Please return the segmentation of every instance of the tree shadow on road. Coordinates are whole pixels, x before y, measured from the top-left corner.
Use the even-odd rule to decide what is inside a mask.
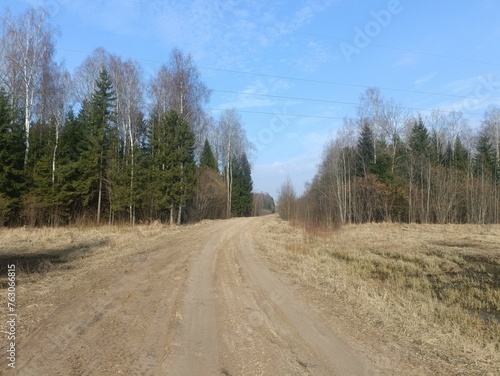
[[[44,273],[78,258],[86,257],[95,249],[108,243],[108,239],[97,239],[99,240],[85,241],[62,247],[45,249],[41,251],[21,253],[5,252],[0,252],[0,275],[5,276],[7,272],[8,265],[15,265],[16,272],[29,274],[36,273]]]

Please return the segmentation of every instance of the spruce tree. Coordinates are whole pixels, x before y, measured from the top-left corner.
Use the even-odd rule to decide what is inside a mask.
[[[25,182],[24,169],[24,136],[22,124],[17,120],[14,112],[10,105],[10,100],[7,94],[0,88],[0,226],[7,223],[12,222],[20,208],[21,200]]]
[[[88,175],[88,163],[84,157],[90,148],[90,144],[87,138],[85,127],[80,116],[77,118],[71,110],[66,117],[65,125],[61,131],[59,153],[59,166],[57,176],[59,190],[57,199],[61,204],[63,213],[60,215],[65,217],[68,222],[80,215],[82,215],[88,201],[90,189]]]
[[[97,200],[96,206],[96,223],[100,222],[103,201],[106,197],[105,193],[107,176],[107,168],[109,163],[112,141],[117,137],[112,133],[117,131],[113,126],[114,117],[113,108],[113,103],[115,99],[111,79],[107,71],[102,69],[96,82],[96,88],[90,100],[88,108],[88,112],[84,113],[83,121],[84,120],[90,147],[85,154],[86,161],[89,163],[89,174],[88,178],[93,201]]]
[[[244,153],[239,157],[233,159],[233,180],[232,199],[231,201],[233,214],[237,216],[249,216],[252,214],[253,206],[253,184],[251,176],[251,168],[245,153]]]
[[[425,156],[429,156],[429,152],[430,142],[429,134],[423,122],[421,117],[419,116],[418,120],[414,124],[412,128],[409,143],[411,154],[415,157]]]
[[[488,175],[492,177],[494,176],[495,168],[495,155],[493,147],[491,142],[488,136],[483,133],[479,138],[476,147],[477,151],[475,159],[476,173],[479,175]]]
[[[218,172],[218,166],[217,161],[212,151],[212,149],[208,140],[209,139],[205,139],[205,141],[203,149],[200,158],[200,166],[201,168],[206,167]]]
[[[362,128],[360,136],[358,140],[357,151],[357,161],[356,165],[357,175],[364,176],[371,172],[373,162],[375,153],[374,148],[374,136],[370,126],[366,121]]]
[[[171,110],[167,115],[168,119],[168,124],[171,136],[171,141],[169,144],[172,151],[172,158],[170,166],[174,178],[172,186],[173,200],[178,209],[177,214],[177,224],[180,224],[182,219],[182,211],[188,201],[192,196],[195,185],[195,161],[194,157],[195,137],[186,120],[175,111]]]
[[[469,153],[465,147],[462,143],[459,137],[457,137],[455,141],[454,151],[453,158],[453,167],[458,170],[463,171],[467,171],[469,158]]]
[[[152,183],[156,192],[155,198],[159,211],[165,211],[168,207],[170,210],[170,222],[173,223],[175,207],[177,207],[177,223],[181,222],[183,209],[190,198],[194,189],[195,177],[194,146],[195,138],[186,121],[175,110],[171,110],[166,114],[156,118],[153,122],[151,134],[151,151],[154,163],[155,178]]]
[[[31,218],[31,224],[42,225],[48,224],[52,225],[56,225],[60,223],[58,195],[59,188],[58,181],[52,181],[52,158],[54,134],[54,128],[42,122],[37,122],[32,128],[30,135],[30,148],[26,172],[29,173],[29,190],[27,193],[29,204],[33,206],[29,212],[35,215],[35,218]]]

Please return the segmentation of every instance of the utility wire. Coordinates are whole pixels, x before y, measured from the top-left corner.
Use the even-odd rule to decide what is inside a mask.
[[[240,113],[265,114],[263,115],[278,115],[286,117],[293,117],[314,118],[324,119],[343,120],[347,118],[345,117],[333,117],[329,116],[313,115],[295,114],[281,113],[273,112],[257,111],[247,110],[237,109],[237,112]],[[224,111],[228,109],[212,108],[207,108],[207,110],[214,111]]]
[[[212,91],[217,92],[232,94],[265,97],[281,99],[294,100],[308,101],[321,103],[338,104],[354,106],[359,106],[361,103],[351,102],[339,101],[316,99],[297,97],[283,96],[266,94],[256,93],[242,92],[226,90],[216,89],[211,89]],[[422,108],[408,107],[398,106],[402,109],[431,112],[436,109],[428,109]],[[460,111],[463,115],[478,116],[483,116],[484,114],[473,113]],[[437,109],[442,112],[451,113],[455,110],[441,110]]]
[[[239,74],[264,77],[281,79],[293,81],[298,81],[322,84],[341,86],[361,88],[364,89],[370,88],[375,86],[383,90],[410,93],[440,96],[447,97],[465,99],[478,99],[478,97],[453,94],[440,93],[396,88],[382,87],[374,85],[364,85],[331,81],[319,80],[296,77],[276,75],[263,73],[252,72],[229,69],[211,67],[201,66],[197,66],[199,69]],[[135,60],[159,64],[163,64],[165,62],[151,59],[132,57]],[[58,50],[88,54],[91,54],[88,52],[79,50],[63,48],[58,48]],[[500,101],[500,98],[481,98],[481,100],[496,101]]]
[[[365,85],[346,83],[331,81],[319,80],[286,76],[268,74],[228,69],[208,67],[198,66],[199,69],[227,72],[230,73],[250,75],[271,78],[275,78],[294,81],[298,81],[331,85],[362,88],[365,89],[370,88],[375,86],[383,90],[410,93],[422,94],[466,99],[478,99],[476,96],[468,96],[453,94],[449,94],[432,92],[404,89],[393,88],[376,86],[376,85]],[[500,98],[480,98],[483,100],[500,101]]]

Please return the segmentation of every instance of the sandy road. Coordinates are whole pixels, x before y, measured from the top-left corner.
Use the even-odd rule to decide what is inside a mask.
[[[260,218],[244,218],[225,221],[215,221],[172,236],[167,244],[157,243],[137,254],[127,257],[82,281],[69,292],[56,294],[54,309],[24,343],[19,344],[19,363],[17,369],[19,375],[302,375],[371,375],[376,373],[360,356],[348,348],[318,316],[313,308],[306,305],[300,295],[267,269],[259,257],[253,239],[257,236]]]

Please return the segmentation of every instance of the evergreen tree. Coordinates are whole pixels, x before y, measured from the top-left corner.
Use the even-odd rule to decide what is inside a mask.
[[[429,156],[429,152],[430,140],[429,135],[427,129],[424,124],[420,115],[418,119],[414,124],[412,128],[409,143],[411,154],[415,157],[425,156]]]
[[[463,171],[467,171],[469,159],[469,153],[465,147],[462,143],[459,137],[457,137],[455,141],[453,160],[453,167],[458,170]]]
[[[362,128],[357,147],[357,161],[356,168],[358,176],[364,176],[371,172],[372,166],[374,159],[375,152],[374,147],[374,136],[371,128],[369,124],[365,122]]]
[[[10,100],[7,94],[0,88],[0,226],[10,222],[15,218],[20,206],[20,200],[24,187],[24,144],[23,127],[16,118],[13,110],[10,105]]]
[[[171,165],[174,178],[173,183],[173,202],[178,207],[177,218],[177,224],[180,224],[182,219],[182,211],[188,201],[192,196],[195,186],[195,161],[194,157],[195,137],[186,120],[175,111],[171,110],[167,115],[168,119],[169,128],[171,132],[171,140],[170,145],[173,152],[173,157]]]
[[[92,96],[88,106],[83,108],[83,121],[86,129],[89,146],[84,156],[89,167],[87,179],[89,180],[90,192],[90,200],[94,201],[97,200],[96,207],[96,223],[100,222],[103,200],[105,200],[107,195],[105,194],[107,175],[107,169],[110,159],[111,146],[116,137],[113,133],[117,131],[113,126],[114,115],[113,110],[113,103],[115,99],[111,79],[106,70],[102,69],[96,82],[96,88]]]
[[[151,121],[150,133],[149,137],[150,145],[150,150],[149,155],[151,163],[147,166],[150,171],[148,182],[151,192],[150,200],[155,211],[157,211],[160,219],[165,220],[165,214],[167,210],[171,205],[171,199],[172,195],[170,183],[173,178],[169,175],[170,171],[168,168],[169,162],[168,137],[166,119],[165,115],[160,116],[154,114]]]
[[[443,164],[446,168],[450,168],[453,166],[454,158],[454,153],[453,148],[451,142],[448,142],[446,148],[445,154],[444,155]]]
[[[65,125],[61,131],[59,153],[59,167],[57,176],[59,189],[57,201],[61,203],[62,209],[61,216],[66,217],[67,221],[78,216],[82,215],[89,199],[89,194],[90,188],[88,176],[88,162],[84,159],[84,155],[88,152],[90,145],[82,119],[83,114],[77,118],[71,109],[66,118]]]
[[[432,165],[436,166],[437,165],[444,164],[445,154],[444,156],[441,150],[441,142],[439,138],[439,136],[436,130],[432,130],[431,134],[429,136],[429,157],[431,161]]]
[[[200,158],[200,167],[206,167],[218,172],[218,166],[217,161],[214,155],[208,139],[205,139],[205,141],[203,149]]]
[[[238,158],[233,158],[233,180],[232,199],[231,201],[233,214],[237,216],[249,216],[252,214],[253,206],[253,184],[251,176],[251,168],[245,153],[244,153]]]
[[[476,172],[479,175],[487,175],[494,176],[495,166],[495,153],[492,145],[489,138],[486,134],[483,134],[479,137],[476,149],[477,149],[477,153],[475,158]]]
[[[27,212],[31,213],[30,223],[34,225],[44,225],[46,224],[55,225],[59,224],[58,201],[58,193],[59,189],[57,181],[52,182],[52,158],[54,134],[55,128],[41,122],[37,122],[32,128],[30,135],[30,147],[26,173],[28,174],[29,190],[27,193],[26,205],[32,206]]]
[[[194,135],[190,129],[188,123],[174,110],[170,110],[169,112],[153,122],[151,137],[152,154],[154,162],[155,174],[156,176],[153,183],[156,191],[156,199],[157,205],[160,210],[170,209],[170,222],[174,222],[174,210],[177,205],[177,223],[181,222],[182,214],[182,210],[191,196],[194,189],[195,177],[194,146]]]
[[[378,180],[386,184],[391,184],[395,182],[395,176],[393,171],[391,168],[391,157],[388,153],[387,147],[384,143],[380,143],[377,146],[378,153],[376,163],[372,163],[371,168],[372,173],[377,176]]]

